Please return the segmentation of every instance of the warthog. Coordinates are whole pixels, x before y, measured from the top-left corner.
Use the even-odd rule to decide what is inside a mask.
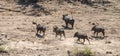
[[[40,33],[43,32],[43,37],[45,35],[46,27],[42,25],[38,24],[34,22],[32,23],[36,25],[37,34],[36,32],[37,35],[40,30]]]
[[[57,33],[56,34],[56,38],[58,34],[59,36],[60,34],[60,40],[62,36],[62,35],[66,38],[64,29],[63,28],[59,28],[56,26],[53,27],[53,32]]]
[[[77,32],[74,34],[75,35],[73,36],[78,38],[77,41],[80,41],[80,39],[83,39],[83,45],[84,43],[86,38],[88,41],[90,45],[89,37],[88,39],[87,33],[83,32]]]
[[[98,35],[98,33],[102,32],[103,36],[105,36],[105,28],[97,23],[98,24],[92,23],[92,25],[94,25],[91,30],[92,31],[94,31],[93,35],[94,34],[95,37],[95,33],[97,37]]]
[[[72,18],[68,17],[68,14],[64,14],[66,15],[63,15],[63,19],[65,22],[67,28],[69,23],[72,27],[72,30],[74,25],[75,20]]]

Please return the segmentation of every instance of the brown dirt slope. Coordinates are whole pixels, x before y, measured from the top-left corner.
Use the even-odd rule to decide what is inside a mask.
[[[25,5],[19,5],[15,3],[11,3],[0,0],[0,40],[1,44],[0,42],[1,47],[0,48],[4,48],[4,50],[8,51],[5,53],[0,53],[0,56],[67,56],[67,50],[69,50],[75,47],[81,48],[81,49],[87,46],[87,47],[91,48],[95,53],[96,51],[96,56],[120,56],[120,15],[120,7],[119,0],[108,0],[112,3],[105,4],[104,6],[100,4],[95,4],[94,6],[90,6],[76,2],[73,4],[65,2],[64,1],[61,5],[56,2],[58,1],[41,2],[37,3],[38,8],[34,8],[34,6],[30,5],[26,7],[23,6]],[[92,22],[98,22],[99,24],[104,26],[106,30],[106,35],[107,37],[103,39],[94,39],[89,41],[91,41],[91,45],[90,46],[86,40],[85,45],[79,44],[76,43],[76,38],[73,38],[74,33],[77,31],[84,31],[88,33],[88,36],[91,36],[93,32],[90,31],[92,25],[89,24],[90,20]],[[55,33],[53,33],[53,26],[56,25],[60,27],[62,27],[62,25],[66,25],[64,23],[64,21],[62,21],[62,15],[67,13],[68,14],[76,20],[75,25],[73,30],[65,30],[66,36],[67,39],[62,38],[62,41],[59,40],[59,36],[58,38],[55,38]],[[39,38],[35,36],[36,30],[36,26],[31,23],[34,21],[44,25],[48,28],[47,29],[45,38]],[[112,52],[112,54],[106,54],[106,52]],[[105,43],[109,41],[112,43]]]

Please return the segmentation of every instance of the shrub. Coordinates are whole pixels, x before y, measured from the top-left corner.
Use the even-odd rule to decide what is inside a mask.
[[[82,50],[81,50],[78,48],[73,48],[73,50],[71,52],[73,56],[95,56],[95,53],[91,51],[91,49],[87,47],[86,47]]]
[[[4,51],[4,48],[2,47],[0,47],[0,52]]]
[[[93,52],[92,52],[90,48],[86,47],[84,47],[86,48],[82,51],[84,56],[95,56]]]

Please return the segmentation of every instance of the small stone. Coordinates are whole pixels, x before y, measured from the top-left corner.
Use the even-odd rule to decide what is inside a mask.
[[[110,41],[106,41],[105,44],[110,44],[112,42]]]
[[[56,50],[59,50],[59,48],[56,48]]]
[[[106,54],[112,54],[112,52],[111,51],[107,51]]]
[[[7,38],[7,35],[5,35],[5,38]]]
[[[1,36],[7,35],[5,33],[1,33]]]
[[[40,55],[39,55],[37,56],[42,56]]]
[[[5,36],[3,37],[7,38],[7,34],[3,33],[1,33],[1,36]]]

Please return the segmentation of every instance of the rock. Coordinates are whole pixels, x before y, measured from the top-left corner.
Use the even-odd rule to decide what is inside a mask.
[[[7,35],[5,33],[1,33],[1,36]]]
[[[5,38],[7,38],[7,34],[3,33],[1,33],[2,38],[1,39],[4,37]]]
[[[42,56],[40,55],[39,55],[37,56]]]
[[[59,50],[59,48],[56,48],[56,50]]]
[[[110,41],[106,41],[105,44],[110,44],[112,42]]]
[[[112,52],[111,51],[107,51],[106,54],[112,54]]]

